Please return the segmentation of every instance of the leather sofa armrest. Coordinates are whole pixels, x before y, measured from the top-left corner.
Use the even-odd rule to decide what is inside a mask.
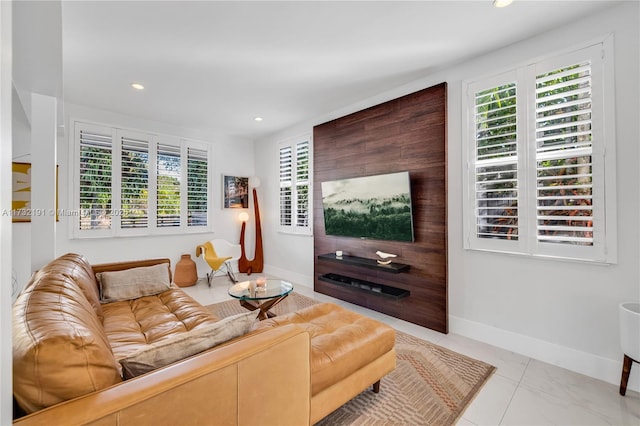
[[[310,370],[310,335],[298,325],[288,325],[264,332],[219,348],[215,348],[182,361],[110,387],[45,409],[16,420],[13,424],[24,426],[59,424],[133,425],[182,424],[232,424],[245,425],[269,423],[274,424],[309,424],[311,391]]]

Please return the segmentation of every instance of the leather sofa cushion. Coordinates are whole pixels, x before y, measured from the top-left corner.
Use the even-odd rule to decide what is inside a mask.
[[[163,263],[157,265],[133,268],[117,271],[109,271],[96,274],[100,284],[101,302],[105,303],[123,300],[129,300],[160,293],[167,290],[170,286],[169,274],[168,273],[169,265]]]
[[[80,254],[68,253],[58,258],[41,269],[50,272],[57,271],[72,279],[81,290],[83,294],[95,311],[102,322],[103,315],[100,301],[99,288],[92,267],[86,258]]]
[[[331,303],[323,303],[308,307],[292,313],[262,321],[257,325],[256,330],[281,326],[287,324],[296,324],[308,331],[311,337],[311,366],[312,396],[343,379],[393,349],[395,344],[395,330],[384,324]]]
[[[141,375],[204,351],[225,342],[248,333],[252,328],[257,319],[257,311],[247,312],[227,317],[215,323],[199,327],[193,330],[178,334],[166,339],[147,345],[127,357],[120,360],[123,372],[123,379],[129,379]]]
[[[180,289],[172,285],[170,289],[159,294],[136,299],[103,304],[104,320],[103,325],[105,333],[113,351],[114,357],[119,360],[141,349],[142,347],[203,326],[216,323],[219,319]]]
[[[28,413],[101,389],[120,382],[119,365],[114,357],[100,319],[96,312],[97,290],[94,294],[88,286],[92,283],[82,257],[66,255],[37,272],[13,305],[13,390],[17,403]]]

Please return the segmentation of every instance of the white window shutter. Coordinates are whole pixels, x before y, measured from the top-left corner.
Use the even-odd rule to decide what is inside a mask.
[[[208,166],[208,150],[187,146],[187,227],[199,227],[208,225],[208,217],[209,193],[208,180],[209,175]]]
[[[477,238],[518,240],[519,231],[518,204],[519,187],[518,180],[518,149],[517,86],[515,82],[511,82],[474,93],[475,104],[474,108],[475,136],[474,152],[475,156],[475,224]]]
[[[310,146],[309,141],[304,141],[296,144],[296,219],[295,226],[302,229],[298,232],[304,232],[303,228],[309,228],[309,217],[310,213],[309,208],[309,198],[310,178],[309,174],[310,160]]]
[[[592,132],[591,65],[589,61],[580,63],[547,72],[536,76],[535,120],[536,124],[536,205],[537,209],[536,234],[538,242],[593,246],[593,205]]]
[[[157,211],[156,226],[159,228],[165,228],[180,227],[181,223],[181,150],[180,146],[164,142],[157,142],[156,149],[157,160],[156,165],[157,184],[156,188],[157,192]]]
[[[131,229],[146,229],[149,225],[149,151],[150,143],[147,135],[128,132],[118,131],[118,141],[120,145],[120,208],[121,212],[120,219],[120,228],[124,230]]]
[[[293,189],[292,184],[293,178],[293,174],[292,170],[293,166],[293,153],[291,145],[281,146],[279,150],[279,184],[280,192],[279,196],[280,202],[280,227],[290,227],[292,224],[292,195]]]
[[[308,235],[312,235],[311,212],[311,184],[312,168],[311,139],[309,135],[305,135],[290,139],[279,144],[279,185],[280,217],[279,228],[280,232]]]
[[[78,152],[78,189],[79,195],[78,204],[79,218],[77,231],[89,231],[110,230],[112,226],[112,179],[113,139],[111,129],[77,123],[75,128]]]
[[[604,42],[530,65],[529,76],[535,82],[534,109],[531,139],[535,141],[531,152],[535,159],[535,194],[536,216],[534,225],[533,250],[542,255],[614,263],[617,257],[615,238],[615,136],[613,125],[606,126],[605,121],[613,118],[613,69],[606,73],[605,53],[611,48],[609,40]]]

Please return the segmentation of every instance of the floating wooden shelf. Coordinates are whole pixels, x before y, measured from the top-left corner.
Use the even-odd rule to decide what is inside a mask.
[[[402,272],[406,272],[410,269],[410,265],[392,262],[386,265],[379,264],[376,259],[370,259],[361,257],[344,255],[338,258],[333,252],[328,254],[323,254],[318,256],[319,259],[331,261],[373,269],[396,274]]]

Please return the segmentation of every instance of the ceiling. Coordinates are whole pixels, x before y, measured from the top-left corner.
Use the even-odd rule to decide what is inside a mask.
[[[65,101],[94,107],[177,126],[254,139],[259,139],[302,122],[314,119],[427,75],[435,70],[482,54],[516,42],[612,5],[612,1],[517,1],[503,10],[493,7],[491,0],[473,1],[274,2],[164,1],[62,1],[63,88]],[[131,82],[140,82],[146,87],[142,92],[131,89]],[[262,122],[253,121],[256,116],[265,118]]]

